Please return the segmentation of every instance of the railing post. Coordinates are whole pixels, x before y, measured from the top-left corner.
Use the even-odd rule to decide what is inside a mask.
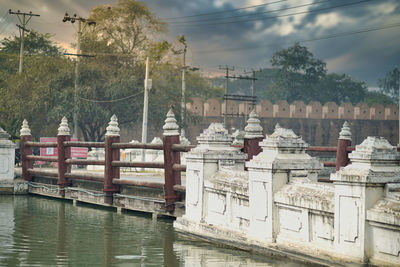
[[[175,117],[171,108],[167,114],[167,118],[163,127],[164,133],[163,131],[164,163],[165,189],[165,195],[166,211],[174,211],[174,203],[179,199],[179,195],[177,195],[173,188],[174,185],[181,185],[181,175],[180,171],[173,171],[173,164],[180,164],[180,153],[172,151],[172,144],[180,144],[179,135],[179,126],[177,125]]]
[[[107,204],[113,204],[113,194],[119,191],[119,186],[114,184],[111,180],[120,178],[120,167],[113,167],[112,164],[113,161],[120,161],[120,152],[119,148],[113,149],[111,144],[120,142],[120,130],[118,126],[118,120],[116,116],[117,115],[113,115],[106,130],[105,141],[105,157],[104,180],[104,187],[103,192],[105,193],[104,198],[104,202]]]
[[[351,137],[351,133],[349,123],[345,121],[342,128],[340,134],[339,132],[339,137],[337,146],[336,163],[336,171],[337,171],[342,167],[347,166],[350,162],[348,154],[347,147],[351,146],[351,141],[352,141]]]
[[[68,178],[65,177],[65,174],[70,172],[71,167],[66,165],[66,159],[71,157],[70,147],[65,147],[64,144],[65,141],[70,141],[70,130],[68,126],[68,121],[66,117],[63,117],[61,121],[60,125],[58,129],[57,141],[58,159],[58,181],[57,183],[59,187],[59,193],[63,198],[65,195],[65,187],[69,186],[71,182]]]
[[[247,154],[248,156],[246,160],[247,161],[251,160],[254,156],[258,155],[262,150],[259,144],[263,139],[263,132],[262,134],[263,129],[254,108],[249,115],[249,119],[247,121],[247,127],[246,125],[245,130],[244,143],[243,152]]]
[[[32,155],[32,147],[29,147],[25,145],[26,142],[31,141],[32,141],[32,137],[27,120],[25,119],[24,119],[20,132],[21,141],[20,142],[21,155],[22,169],[22,176],[25,181],[32,181],[32,175],[28,173],[28,169],[34,168],[33,167],[33,160],[26,159],[28,155]]]

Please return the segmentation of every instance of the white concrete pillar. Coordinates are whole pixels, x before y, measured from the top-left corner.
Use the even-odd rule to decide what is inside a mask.
[[[10,188],[14,187],[13,183],[14,175],[15,149],[15,144],[9,140],[10,135],[6,132],[0,127],[0,187]]]
[[[186,174],[186,213],[184,218],[198,223],[203,221],[205,214],[206,205],[217,205],[217,203],[207,203],[204,190],[205,185],[217,171],[226,168],[240,170],[244,170],[244,161],[247,156],[239,151],[239,149],[231,146],[232,142],[232,137],[221,123],[213,123],[197,138],[198,146],[187,153],[186,158],[187,171]]]
[[[290,129],[285,129],[277,125],[273,134],[266,137],[260,144],[262,151],[250,161],[246,163],[249,174],[249,198],[250,222],[249,235],[255,239],[264,242],[275,242],[279,227],[278,214],[278,210],[274,202],[274,195],[278,190],[292,179],[307,179],[311,181],[316,181],[317,177],[317,171],[322,168],[321,163],[304,152],[308,145]]]
[[[335,248],[336,252],[353,260],[361,262],[365,262],[370,254],[370,247],[374,240],[370,240],[369,225],[366,219],[367,211],[379,200],[383,197],[385,183],[400,182],[400,177],[399,154],[396,150],[395,146],[390,145],[386,139],[379,137],[369,137],[360,144],[356,146],[356,150],[350,154],[351,164],[341,169],[330,177],[334,181],[335,189],[335,216],[334,220],[335,238]]]

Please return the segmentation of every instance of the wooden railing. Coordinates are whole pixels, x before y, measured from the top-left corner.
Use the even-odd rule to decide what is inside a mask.
[[[180,152],[186,152],[195,146],[187,146],[179,144],[179,136],[164,136],[163,144],[119,143],[119,136],[107,136],[105,142],[86,142],[70,141],[70,136],[57,136],[57,142],[32,142],[32,135],[26,135],[21,137],[22,171],[22,177],[27,181],[32,181],[32,176],[35,175],[57,177],[60,195],[65,197],[65,188],[71,185],[71,180],[86,180],[102,182],[104,184],[103,189],[105,197],[105,202],[111,204],[113,200],[113,194],[119,192],[119,185],[131,185],[155,188],[163,188],[165,193],[164,197],[167,211],[172,211],[174,208],[174,203],[181,200],[181,196],[182,190],[175,190],[174,186],[182,187],[181,182],[181,172],[186,170],[186,166],[180,163]],[[135,181],[124,179],[120,179],[120,167],[155,168],[164,169],[164,183],[156,183]],[[164,151],[164,162],[128,162],[120,161],[120,149],[150,149]],[[105,148],[105,160],[72,159],[70,151],[72,147]],[[71,173],[71,165],[97,165],[104,166],[104,174],[83,174]],[[36,156],[32,154],[32,147],[52,147],[58,149],[58,156]],[[33,169],[33,161],[57,162],[57,170],[53,171],[45,171]]]

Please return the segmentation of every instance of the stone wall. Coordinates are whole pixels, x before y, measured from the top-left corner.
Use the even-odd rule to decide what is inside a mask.
[[[379,137],[367,137],[350,155],[350,164],[331,175],[331,183],[317,182],[317,173],[323,167],[320,162],[306,153],[308,144],[292,130],[276,126],[272,134],[266,136],[260,144],[262,151],[250,160],[245,162],[247,155],[232,146],[232,137],[220,123],[212,123],[197,139],[199,144],[186,155],[187,165],[185,215],[175,221],[174,226],[178,231],[246,249],[275,254],[286,254],[320,264],[337,265],[345,265],[349,263],[394,266],[400,266],[400,164],[400,156],[395,146],[390,145],[386,139]]]
[[[313,101],[306,105],[301,101],[296,101],[290,104],[285,101],[279,101],[273,105],[269,100],[261,100],[255,107],[256,111],[260,118],[265,134],[271,133],[275,124],[278,123],[283,127],[290,128],[303,137],[306,142],[314,146],[336,146],[337,142],[337,136],[345,119],[349,122],[352,130],[354,143],[359,143],[368,136],[381,136],[387,138],[391,144],[397,145],[399,141],[398,132],[398,109],[397,105],[387,105],[383,110],[381,105],[369,107],[365,102],[354,106],[350,103],[344,103],[338,107],[335,103],[329,102],[322,106],[320,102]],[[224,110],[221,103],[216,99],[209,99],[203,103],[200,98],[194,98],[192,102],[187,104],[188,111],[197,115],[201,118],[197,124],[189,124],[186,128],[186,136],[192,144],[196,144],[196,138],[201,132],[205,128],[212,122],[223,122],[223,116]],[[245,111],[249,111],[249,105],[245,103],[237,103],[229,108],[229,104],[235,101],[228,101],[227,129],[244,129],[245,123],[247,116],[241,116]],[[134,126],[124,128],[121,133],[121,141],[128,142],[134,139],[141,140],[141,126]],[[149,120],[149,130],[148,132],[149,140],[162,135],[161,128],[154,125]],[[232,115],[232,111],[238,110],[238,115]]]
[[[263,135],[273,133],[274,126],[278,123],[283,127],[292,129],[297,133],[303,137],[306,142],[313,146],[336,146],[338,134],[345,120],[346,119],[321,119],[293,118],[268,118],[260,116],[261,124],[263,128]],[[353,143],[360,143],[368,136],[381,136],[387,138],[392,145],[397,145],[398,141],[398,121],[394,120],[348,120],[353,134]],[[205,117],[197,125],[191,125],[187,128],[186,133],[189,140],[193,143],[195,143],[196,137],[200,134],[202,129],[206,128],[211,122],[221,122],[224,120],[220,117]],[[227,121],[229,129],[233,128],[240,129],[244,129],[245,122],[245,118],[240,118],[229,116]]]
[[[285,100],[280,100],[273,104],[267,100],[261,100],[256,106],[256,111],[261,118],[265,117],[300,118],[314,118],[337,119],[345,119],[349,120],[358,119],[383,120],[398,120],[398,106],[392,104],[385,107],[379,104],[375,104],[371,107],[364,103],[359,103],[356,107],[349,103],[343,103],[339,106],[333,102],[328,102],[323,105],[317,101],[312,101],[306,106],[303,101],[295,101],[290,104]],[[221,103],[216,99],[209,99],[203,103],[200,98],[193,98],[191,102],[187,104],[187,110],[195,114],[207,116],[217,116],[225,113],[225,103]],[[228,114],[241,115],[248,115],[251,110],[247,108],[247,103],[228,100]]]

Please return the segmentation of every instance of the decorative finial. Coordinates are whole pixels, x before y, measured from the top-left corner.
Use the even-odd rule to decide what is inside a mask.
[[[28,123],[26,119],[24,119],[22,125],[20,132],[20,135],[23,136],[30,136],[31,134],[31,133]]]
[[[381,137],[375,137],[369,136],[359,145],[356,146],[355,150],[349,156],[352,162],[366,162],[369,164],[374,163],[381,164],[386,161],[387,162],[393,162],[398,161],[400,156],[397,151],[396,147],[391,145],[385,138]]]
[[[351,140],[349,141],[353,140],[351,138],[351,131],[349,123],[346,120],[343,125],[340,133],[339,134],[339,139],[342,140]]]
[[[163,133],[164,136],[172,136],[179,135],[179,127],[176,122],[175,116],[172,110],[172,108],[170,108],[167,114],[167,118],[163,127],[164,132]]]
[[[115,114],[111,117],[108,127],[106,129],[106,136],[119,136],[120,134],[120,128],[118,126],[118,120]]]
[[[263,137],[262,130],[263,132],[263,129],[258,118],[258,116],[254,108],[249,115],[249,119],[247,121],[247,125],[245,128],[245,134],[244,138],[249,139],[261,137]]]
[[[64,116],[61,121],[60,125],[58,129],[58,136],[69,136],[70,134],[70,130],[68,126],[68,121],[66,117]]]
[[[212,146],[213,147],[217,149],[221,149],[221,147],[225,147],[223,149],[230,148],[233,140],[232,135],[229,134],[227,129],[224,128],[223,124],[219,123],[211,123],[209,127],[203,131],[197,139],[199,144],[199,146],[208,147],[210,150]]]

